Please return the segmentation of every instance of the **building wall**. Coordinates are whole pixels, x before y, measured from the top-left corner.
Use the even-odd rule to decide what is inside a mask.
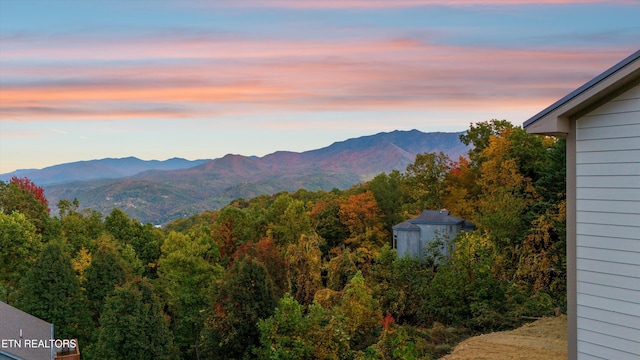
[[[449,240],[453,240],[462,227],[462,224],[443,225],[423,224],[416,224],[421,228],[421,232],[422,252],[427,249],[429,243],[436,239],[444,241]],[[448,248],[445,244],[440,250],[444,255],[448,255]]]
[[[422,257],[429,244],[436,239],[445,240],[450,239],[454,239],[457,234],[462,228],[462,224],[443,225],[433,224],[420,224],[416,224],[420,229],[420,231],[410,230],[393,230],[393,244],[396,249],[399,257],[401,257],[408,253],[413,256]],[[448,255],[448,248],[445,244],[441,249],[444,255]]]
[[[410,230],[412,231],[402,230],[393,230],[394,236],[394,246],[397,251],[398,257],[402,257],[406,254],[409,254],[413,256],[419,256],[421,253],[420,235],[420,231]]]
[[[577,354],[579,359],[640,359],[640,85],[638,85],[576,120],[576,151],[575,162],[576,184],[576,280]]]

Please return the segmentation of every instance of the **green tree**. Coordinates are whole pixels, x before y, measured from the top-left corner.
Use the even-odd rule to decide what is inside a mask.
[[[133,277],[133,270],[119,252],[113,239],[110,235],[105,234],[96,240],[96,249],[92,254],[91,262],[85,272],[85,280],[83,284],[96,324],[99,319],[104,300],[108,296],[112,294],[118,285],[122,286]]]
[[[26,312],[53,324],[56,338],[78,339],[83,344],[88,338],[91,323],[91,319],[87,301],[81,288],[69,255],[68,247],[56,241],[48,243],[43,247],[37,260],[22,279],[18,307]]]
[[[198,355],[199,336],[204,324],[204,312],[210,304],[211,288],[215,280],[222,276],[223,270],[220,265],[209,263],[206,258],[212,244],[205,238],[196,238],[170,231],[164,242],[158,268],[158,282],[167,300],[168,312],[171,317],[171,329],[177,346],[185,359],[195,359]]]
[[[86,209],[80,212],[78,209],[80,205],[76,198],[73,202],[66,200],[60,200],[58,204],[61,232],[64,239],[73,246],[75,252],[79,251],[82,247],[93,250],[93,242],[104,232],[104,226],[102,218],[102,214],[94,210]]]
[[[19,282],[24,276],[28,269],[32,267],[39,253],[42,246],[41,239],[41,235],[37,233],[36,227],[27,219],[25,215],[18,212],[14,212],[8,215],[0,212],[0,264],[2,264],[2,271],[0,271],[0,295],[5,302],[12,303],[15,301],[16,291]]]
[[[215,290],[213,304],[205,323],[203,331],[203,348],[206,352],[207,357],[217,359],[238,359],[250,357],[255,347],[259,346],[260,338],[260,332],[257,325],[259,319],[265,319],[272,315],[278,299],[274,296],[274,287],[264,266],[251,258],[245,257],[234,262],[217,285]]]
[[[499,271],[500,255],[490,237],[479,232],[461,233],[456,239],[456,246],[450,261],[439,268],[430,284],[427,294],[428,301],[423,303],[422,316],[430,322],[438,322],[451,325],[467,327],[476,331],[492,331],[504,329],[514,324],[514,319],[508,317],[511,304],[506,295],[508,282],[502,280]]]
[[[507,129],[512,129],[513,125],[506,120],[501,120],[493,119],[491,120],[474,124],[470,124],[470,129],[459,136],[460,140],[466,145],[472,147],[469,151],[469,156],[472,161],[477,164],[481,160],[481,155],[485,148],[489,146],[489,141],[492,136],[497,136]]]
[[[369,283],[373,291],[373,295],[379,302],[381,307],[389,312],[398,322],[416,325],[423,325],[423,320],[420,315],[422,303],[426,301],[427,290],[434,275],[434,269],[433,264],[424,259],[420,259],[408,255],[399,259],[395,250],[385,245],[380,254],[376,259],[370,274]]]
[[[403,221],[404,217],[402,211],[403,206],[408,200],[403,190],[404,187],[402,174],[399,171],[395,170],[389,174],[383,173],[376,176],[368,183],[368,189],[372,192],[378,206],[382,214],[385,230],[390,233],[393,226]]]
[[[322,240],[318,235],[307,236],[302,234],[297,243],[289,245],[285,256],[289,269],[291,286],[291,290],[296,301],[304,305],[308,305],[312,303],[316,292],[322,288],[322,254],[320,248],[320,244]]]
[[[375,343],[381,329],[382,312],[376,299],[371,295],[371,291],[366,285],[362,274],[359,270],[345,288],[341,301],[336,310],[337,313],[344,317],[345,328],[350,338],[351,349],[358,350],[362,350]]]
[[[118,208],[114,208],[111,212],[105,219],[104,224],[105,228],[114,238],[118,242],[127,244],[131,244],[138,234],[138,230],[139,222],[130,219],[128,215]]]
[[[280,195],[274,202],[268,210],[270,221],[267,234],[272,237],[279,246],[285,249],[289,245],[297,242],[300,236],[304,234],[308,235],[311,231],[310,217],[306,210],[303,202],[299,200],[295,200],[288,196]]]
[[[340,213],[340,202],[338,198],[318,200],[312,207],[310,215],[314,230],[321,238],[325,239],[325,243],[320,246],[323,256],[327,256],[331,249],[343,243],[348,236],[348,231],[346,227],[340,220],[339,211]],[[326,197],[331,197],[336,196],[332,193]]]
[[[254,353],[260,358],[265,359],[289,359],[293,360],[304,359],[314,359],[313,346],[310,342],[307,333],[309,330],[309,318],[304,315],[304,306],[298,303],[288,292],[278,303],[273,315],[266,319],[259,320],[258,325],[260,332],[260,342],[261,346],[255,349]]]
[[[451,166],[451,162],[447,155],[442,152],[438,153],[425,153],[417,155],[415,161],[406,167],[405,178],[406,190],[408,195],[414,203],[413,211],[420,211],[424,209],[443,209],[446,192],[445,178]]]
[[[134,219],[130,219],[122,210],[115,208],[105,219],[104,225],[106,230],[114,237],[119,244],[130,247],[133,251],[135,256],[143,266],[143,274],[148,277],[155,278],[157,261],[160,255],[160,250],[163,240],[162,230],[156,229],[149,223],[143,225],[138,221]]]
[[[144,279],[136,278],[121,287],[116,288],[112,295],[108,296],[105,301],[104,308],[100,317],[100,325],[97,336],[97,342],[88,351],[92,357],[99,359],[172,359],[178,358],[166,316],[162,309],[162,304],[157,296],[153,293],[151,285]]]
[[[137,258],[141,261],[144,266],[144,270],[143,275],[149,278],[153,278],[157,277],[157,263],[161,253],[161,247],[164,241],[164,235],[162,230],[154,228],[151,223],[147,223],[139,227],[138,228],[138,233],[131,243]]]
[[[508,129],[503,132],[501,137],[492,137],[488,145],[481,154],[485,160],[479,166],[480,176],[478,183],[481,189],[481,194],[476,203],[477,213],[475,220],[480,229],[486,231],[492,239],[500,253],[505,254],[503,273],[507,278],[512,274],[515,268],[514,264],[517,260],[516,248],[524,237],[529,223],[526,215],[528,208],[536,198],[535,190],[532,185],[531,179],[521,174],[516,159],[510,155],[514,145],[509,134],[512,130]]]

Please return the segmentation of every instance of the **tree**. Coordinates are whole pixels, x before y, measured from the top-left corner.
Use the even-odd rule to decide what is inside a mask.
[[[146,223],[145,225],[138,227],[138,233],[131,243],[132,247],[135,249],[136,256],[142,263],[145,266],[143,275],[149,278],[153,278],[157,277],[156,269],[158,260],[161,253],[161,249],[164,239],[164,233],[159,229],[154,228],[151,223]]]
[[[309,318],[304,315],[304,306],[299,304],[288,292],[278,303],[273,315],[265,319],[259,320],[258,325],[260,332],[260,342],[261,346],[254,351],[259,358],[270,359],[289,359],[293,360],[302,359],[314,359],[313,354],[313,346],[306,335],[309,330]]]
[[[97,341],[93,347],[88,350],[95,359],[177,359],[177,354],[166,316],[162,310],[162,304],[157,296],[153,293],[151,285],[144,279],[136,278],[121,287],[116,288],[112,295],[108,296],[105,301],[104,308],[100,317],[100,326],[98,330]]]
[[[520,173],[516,159],[510,156],[510,151],[513,145],[509,134],[512,130],[508,129],[503,132],[501,137],[492,137],[487,147],[483,150],[482,155],[486,160],[480,164],[480,176],[478,183],[482,191],[477,203],[477,215],[475,219],[480,229],[487,231],[501,253],[506,253],[507,269],[513,271],[512,262],[516,260],[515,248],[522,239],[528,225],[525,215],[528,206],[532,203],[536,196],[531,180]],[[508,276],[510,272],[504,272]]]
[[[28,178],[18,178],[14,176],[10,180],[8,184],[0,181],[0,211],[8,215],[15,211],[22,212],[35,226],[38,233],[45,234],[49,220],[49,211],[48,202],[44,194],[44,190],[40,187],[36,185]]]
[[[302,234],[310,234],[311,230],[310,219],[303,202],[299,200],[294,200],[289,196],[280,195],[274,202],[268,210],[270,221],[267,234],[272,237],[279,246],[285,249],[288,245],[296,242]]]
[[[96,249],[92,254],[92,259],[90,264],[85,271],[85,280],[83,284],[94,318],[97,324],[103,304],[104,299],[115,291],[116,286],[121,286],[133,277],[133,270],[125,260],[117,249],[115,242],[110,235],[105,234],[96,240]]]
[[[25,275],[20,284],[20,299],[17,307],[28,313],[54,324],[56,338],[69,339],[77,338],[81,342],[86,341],[89,335],[91,320],[87,302],[82,291],[74,269],[66,246],[56,241],[51,241],[43,247],[37,260]]]
[[[203,312],[209,307],[213,283],[222,276],[223,270],[221,266],[208,262],[206,258],[212,245],[209,239],[196,238],[170,231],[162,247],[162,254],[159,260],[158,275],[158,283],[167,301],[168,312],[171,317],[170,327],[174,337],[175,343],[184,358],[193,359],[197,358],[200,333],[203,327],[204,321]]]
[[[86,209],[82,211],[77,211],[80,205],[76,198],[73,202],[66,200],[60,200],[57,205],[59,210],[61,232],[64,239],[73,246],[73,250],[77,252],[83,247],[93,251],[93,242],[103,233],[104,229],[102,214],[94,210]]]
[[[228,261],[239,246],[249,240],[248,235],[248,220],[244,211],[235,207],[227,206],[220,211],[214,223],[211,227],[211,238],[217,246],[222,257]]]
[[[379,301],[381,308],[386,310],[400,323],[408,323],[416,326],[422,324],[423,320],[420,315],[422,303],[426,301],[426,295],[430,282],[434,275],[433,265],[416,257],[406,256],[398,259],[396,250],[392,249],[386,245],[382,250],[380,255],[376,258],[368,279],[373,291],[373,296]]]
[[[258,320],[267,318],[272,315],[277,302],[274,292],[274,287],[264,266],[251,258],[245,257],[234,262],[216,286],[213,303],[206,320],[203,332],[203,348],[209,358],[220,359],[241,359],[251,355],[255,347],[259,346],[260,332],[257,326]]]
[[[33,266],[42,246],[41,241],[41,237],[38,233],[34,225],[27,219],[25,215],[18,212],[14,212],[8,215],[0,212],[0,264],[2,264],[2,271],[0,271],[0,295],[5,302],[11,303],[15,300],[16,292],[20,280],[28,270]]]
[[[458,161],[453,163],[451,168],[445,179],[446,189],[446,195],[444,201],[444,208],[448,209],[450,213],[465,219],[469,219],[474,217],[476,198],[480,192],[480,188],[477,183],[479,175],[477,169],[472,167],[472,163],[466,158],[461,156]]]
[[[234,254],[233,261],[237,261],[244,258],[250,259],[262,265],[267,272],[270,281],[274,286],[274,294],[279,299],[284,293],[289,291],[288,268],[285,260],[276,246],[273,240],[269,238],[265,238],[255,243],[250,242],[240,246]]]
[[[402,175],[399,171],[395,170],[389,174],[383,173],[376,176],[368,183],[368,188],[372,193],[381,212],[383,217],[384,227],[387,232],[391,233],[393,226],[403,221],[404,217],[402,213],[402,207],[408,200],[403,190],[404,187]]]
[[[307,236],[302,234],[297,243],[289,245],[286,252],[285,258],[289,268],[291,286],[291,290],[296,301],[304,305],[308,305],[312,303],[316,292],[322,288],[322,253],[319,247],[322,239],[317,235]]]
[[[489,146],[490,138],[493,136],[497,136],[507,129],[512,129],[513,125],[506,120],[501,120],[493,119],[491,120],[474,124],[470,124],[470,129],[459,136],[460,140],[466,145],[471,147],[469,154],[470,159],[476,164],[480,161],[481,155],[485,148]]]
[[[279,301],[273,315],[266,319],[259,321],[258,326],[260,333],[260,347],[255,349],[254,354],[263,359],[340,359],[351,358],[353,354],[350,348],[348,335],[345,329],[342,317],[331,310],[324,308],[315,302],[308,307],[308,311],[289,294],[286,295]]]
[[[121,245],[130,246],[134,252],[135,256],[143,265],[143,275],[153,278],[156,276],[155,269],[157,261],[160,255],[160,249],[163,239],[163,235],[161,231],[155,228],[149,223],[143,225],[138,221],[134,219],[130,219],[122,210],[115,208],[105,219],[104,225],[106,230],[111,233],[117,242]]]
[[[533,293],[546,292],[552,294],[558,306],[564,307],[566,303],[566,237],[565,232],[566,210],[566,204],[563,200],[557,207],[549,209],[546,214],[541,215],[532,222],[532,227],[523,242],[518,252],[520,256],[517,272],[518,279],[524,284],[532,288]]]
[[[348,231],[345,225],[341,223],[339,216],[340,208],[340,201],[336,198],[319,200],[313,205],[311,210],[310,215],[314,230],[321,238],[325,239],[325,243],[320,246],[323,256],[327,256],[330,250],[335,247],[340,245],[348,236]],[[332,194],[326,196],[334,196]]]
[[[140,222],[130,219],[128,215],[118,208],[114,208],[111,212],[105,219],[104,224],[105,228],[114,238],[118,242],[127,244],[131,244],[138,234],[138,228]]]
[[[380,212],[375,199],[371,191],[367,191],[357,195],[350,195],[346,200],[341,203],[339,213],[340,220],[348,230],[349,235],[344,243],[353,249],[360,247],[364,247],[373,252],[377,252],[389,237],[384,230]]]
[[[506,296],[508,284],[505,280],[501,279],[500,268],[500,255],[490,237],[479,232],[461,232],[456,239],[456,246],[450,261],[439,268],[430,284],[427,294],[429,301],[423,303],[422,316],[430,322],[436,321],[445,324],[468,327],[477,331],[490,331],[501,330],[514,324],[512,319],[508,318],[508,311],[510,304]]]
[[[447,155],[442,152],[438,153],[428,153],[418,154],[414,162],[406,167],[405,180],[408,195],[413,201],[415,206],[413,210],[420,211],[424,209],[439,209],[443,208],[446,188],[445,181],[445,177],[451,167],[451,162]]]
[[[326,265],[327,274],[326,287],[335,291],[341,291],[353,276],[357,273],[358,269],[356,262],[353,259],[355,256],[349,248],[339,249],[341,248],[335,248],[332,252],[334,255]]]
[[[362,274],[359,270],[345,288],[343,296],[336,312],[344,317],[345,327],[350,339],[351,349],[358,350],[362,350],[376,342],[377,337],[381,329],[382,312],[376,299],[372,297],[370,289],[366,286]]]

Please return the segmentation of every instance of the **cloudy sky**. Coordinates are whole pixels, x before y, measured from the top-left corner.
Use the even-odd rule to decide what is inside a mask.
[[[125,156],[162,160],[173,157],[195,159],[220,157],[228,153],[262,156],[277,150],[303,151],[323,147],[349,138],[395,130],[463,131],[472,123],[498,118],[518,125],[559,98],[640,48],[640,0],[217,0],[93,0],[0,0],[0,173],[27,168],[40,168],[63,162]]]

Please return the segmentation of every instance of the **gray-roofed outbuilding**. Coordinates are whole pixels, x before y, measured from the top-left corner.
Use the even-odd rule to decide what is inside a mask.
[[[396,225],[392,228],[393,232],[393,246],[397,251],[399,257],[407,255],[422,257],[429,246],[429,244],[436,240],[453,239],[460,231],[473,229],[475,226],[470,222],[458,217],[450,215],[446,209],[440,210],[424,210],[421,215]],[[448,255],[448,248],[445,246],[440,249],[446,255]]]

